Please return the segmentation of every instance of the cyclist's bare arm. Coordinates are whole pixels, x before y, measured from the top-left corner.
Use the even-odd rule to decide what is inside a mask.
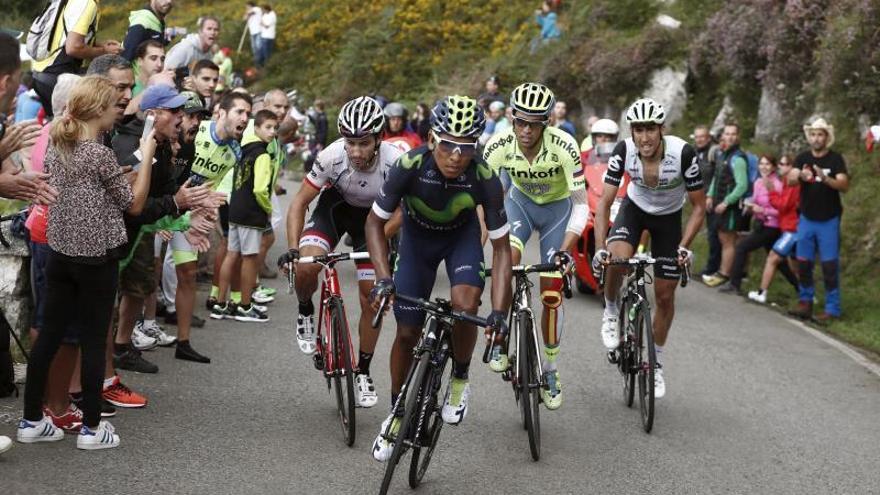
[[[689,217],[680,245],[684,247],[688,248],[695,237],[699,233],[704,221],[706,210],[706,196],[704,188],[697,190],[688,192],[688,199],[692,206],[692,210]]]
[[[304,182],[292,200],[288,208],[286,222],[288,249],[298,248],[301,235],[305,221],[305,215],[309,205],[320,193],[320,191],[306,182]]]
[[[606,183],[605,182],[602,194],[597,204],[595,215],[595,226],[606,226],[609,222],[611,206],[615,200],[619,189],[619,187]],[[607,228],[594,228],[595,241],[596,249],[604,249],[607,235]]]
[[[384,278],[391,278],[391,272],[388,257],[388,245],[385,234],[385,228],[388,222],[371,211],[367,218],[365,226],[365,234],[367,246],[375,271],[375,277],[377,281]]]
[[[390,239],[399,232],[400,228],[402,224],[402,209],[398,207],[395,211],[393,215],[387,222],[384,226],[384,231],[386,239]]]
[[[512,255],[510,245],[509,234],[506,234],[491,241],[493,250],[492,272],[491,283],[491,295],[492,309],[506,313],[508,312],[511,302],[512,296],[511,284],[512,276]]]

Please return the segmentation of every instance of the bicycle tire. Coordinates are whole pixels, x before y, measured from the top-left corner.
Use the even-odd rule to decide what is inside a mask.
[[[628,298],[624,298],[618,320],[620,327],[621,334],[625,337],[619,349],[618,365],[623,381],[623,397],[625,405],[630,409],[634,403],[635,391],[636,368],[633,347],[633,335],[626,336],[629,331],[628,318],[629,307]]]
[[[521,399],[520,403],[528,438],[531,457],[535,461],[539,460],[541,447],[540,426],[540,389],[537,385],[539,381],[539,372],[537,368],[537,358],[532,324],[532,320],[526,312],[520,312],[517,316],[517,324],[519,331],[520,353],[524,353],[525,359],[520,359],[520,378],[523,387],[520,394]]]
[[[414,489],[419,486],[428,468],[444,422],[441,413],[441,407],[438,400],[438,393],[448,358],[438,366],[434,366],[426,376],[422,386],[421,400],[419,405],[420,417],[424,418],[420,435],[421,446],[413,446],[409,475],[409,486]]]
[[[649,434],[653,428],[655,399],[654,392],[654,375],[656,360],[652,327],[651,313],[646,301],[642,301],[638,313],[638,370],[640,408],[643,430]]]
[[[422,352],[418,360],[413,363],[416,367],[414,372],[402,391],[405,395],[404,400],[404,414],[396,437],[391,455],[387,462],[382,484],[380,490],[380,495],[384,495],[388,492],[396,466],[406,449],[406,443],[418,405],[419,392],[417,388],[411,390],[411,384],[421,384],[430,364],[430,353]]]
[[[333,348],[334,358],[336,365],[333,376],[333,380],[340,423],[342,428],[345,444],[349,447],[353,446],[356,434],[355,401],[354,382],[351,355],[351,346],[348,328],[345,323],[343,302],[335,299],[330,302],[331,319],[334,339]]]

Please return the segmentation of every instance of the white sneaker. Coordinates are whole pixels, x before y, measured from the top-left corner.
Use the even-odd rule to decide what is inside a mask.
[[[16,438],[18,442],[23,443],[52,442],[61,440],[65,437],[63,430],[55,426],[49,417],[44,416],[39,422],[33,422],[23,419],[20,420]]]
[[[503,372],[507,370],[509,366],[509,359],[507,354],[503,353],[500,345],[493,346],[491,356],[492,356],[489,362],[489,368],[493,371],[499,373]]]
[[[665,380],[664,380],[662,367],[658,364],[655,368],[654,373],[654,393],[655,399],[663,398],[666,392]]]
[[[115,432],[114,427],[107,421],[100,421],[99,426],[93,431],[85,425],[82,426],[80,433],[77,439],[77,448],[85,450],[97,450],[117,447],[120,443],[120,438]]]
[[[767,295],[766,297],[766,291],[750,291],[748,294],[748,299],[755,302],[762,304],[766,304]]]
[[[374,441],[372,447],[372,452],[374,459],[380,462],[386,462],[390,457],[393,451],[394,443],[386,439],[383,435],[396,435],[399,430],[400,423],[400,419],[391,414],[382,423],[379,434]]]
[[[452,400],[452,388],[453,382],[450,380],[441,414],[442,418],[445,423],[452,425],[456,425],[461,423],[465,417],[468,409],[468,402],[470,391],[470,386],[468,382],[465,383],[458,403],[454,404]]]
[[[266,293],[258,291],[253,292],[251,297],[252,301],[262,305],[265,304],[270,303],[274,301],[274,297],[266,294]]]
[[[358,407],[367,408],[375,406],[378,400],[377,394],[372,379],[368,374],[360,374],[356,374],[356,399]]]
[[[13,446],[13,441],[8,437],[0,435],[0,455],[10,450]]]
[[[132,345],[138,350],[143,351],[153,349],[159,345],[158,339],[149,336],[143,332],[143,330],[136,325],[132,333],[131,340]]]
[[[159,345],[164,347],[173,345],[176,342],[177,338],[173,336],[169,336],[155,320],[146,321],[138,321],[135,328],[149,337],[156,339]]]
[[[618,333],[618,317],[615,315],[603,315],[601,335],[604,346],[609,350],[614,350],[619,346],[620,340]]]
[[[314,316],[309,316],[297,315],[296,333],[296,338],[300,349],[304,354],[311,355],[315,353],[316,347],[315,343],[314,320]]]

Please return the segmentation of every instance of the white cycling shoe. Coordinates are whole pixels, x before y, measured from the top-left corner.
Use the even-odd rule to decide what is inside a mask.
[[[618,332],[618,317],[610,315],[603,315],[601,333],[602,340],[605,347],[609,350],[614,350],[620,345],[620,338]]]
[[[469,382],[465,381],[461,390],[457,397],[454,397],[453,389],[455,380],[454,378],[448,386],[444,403],[441,413],[442,418],[445,423],[452,425],[456,425],[461,423],[467,414],[470,391],[470,387]],[[462,386],[460,382],[458,386]]]
[[[304,354],[311,355],[315,353],[316,347],[315,341],[314,320],[313,316],[307,316],[297,315],[296,332],[296,338],[299,348]]]
[[[382,423],[379,434],[374,441],[372,447],[372,454],[375,460],[382,462],[386,462],[390,457],[393,451],[394,443],[386,439],[383,435],[396,435],[399,430],[401,419],[391,414]]]
[[[355,375],[356,379],[355,387],[356,391],[356,400],[358,407],[367,408],[375,406],[378,400],[378,398],[372,378],[368,375],[359,373]]]
[[[654,373],[654,396],[656,400],[665,396],[666,390],[665,380],[663,374],[663,370],[660,364],[658,363],[655,368]]]

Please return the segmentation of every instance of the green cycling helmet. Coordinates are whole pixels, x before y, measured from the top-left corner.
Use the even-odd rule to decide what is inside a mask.
[[[478,138],[483,132],[485,125],[485,116],[482,110],[474,99],[466,96],[452,95],[441,100],[433,107],[431,115],[431,127],[433,131],[450,135],[454,137],[469,138]]]
[[[540,116],[548,119],[556,101],[554,93],[546,86],[540,83],[523,83],[515,88],[511,94],[510,101],[510,106],[513,110],[529,116]]]

